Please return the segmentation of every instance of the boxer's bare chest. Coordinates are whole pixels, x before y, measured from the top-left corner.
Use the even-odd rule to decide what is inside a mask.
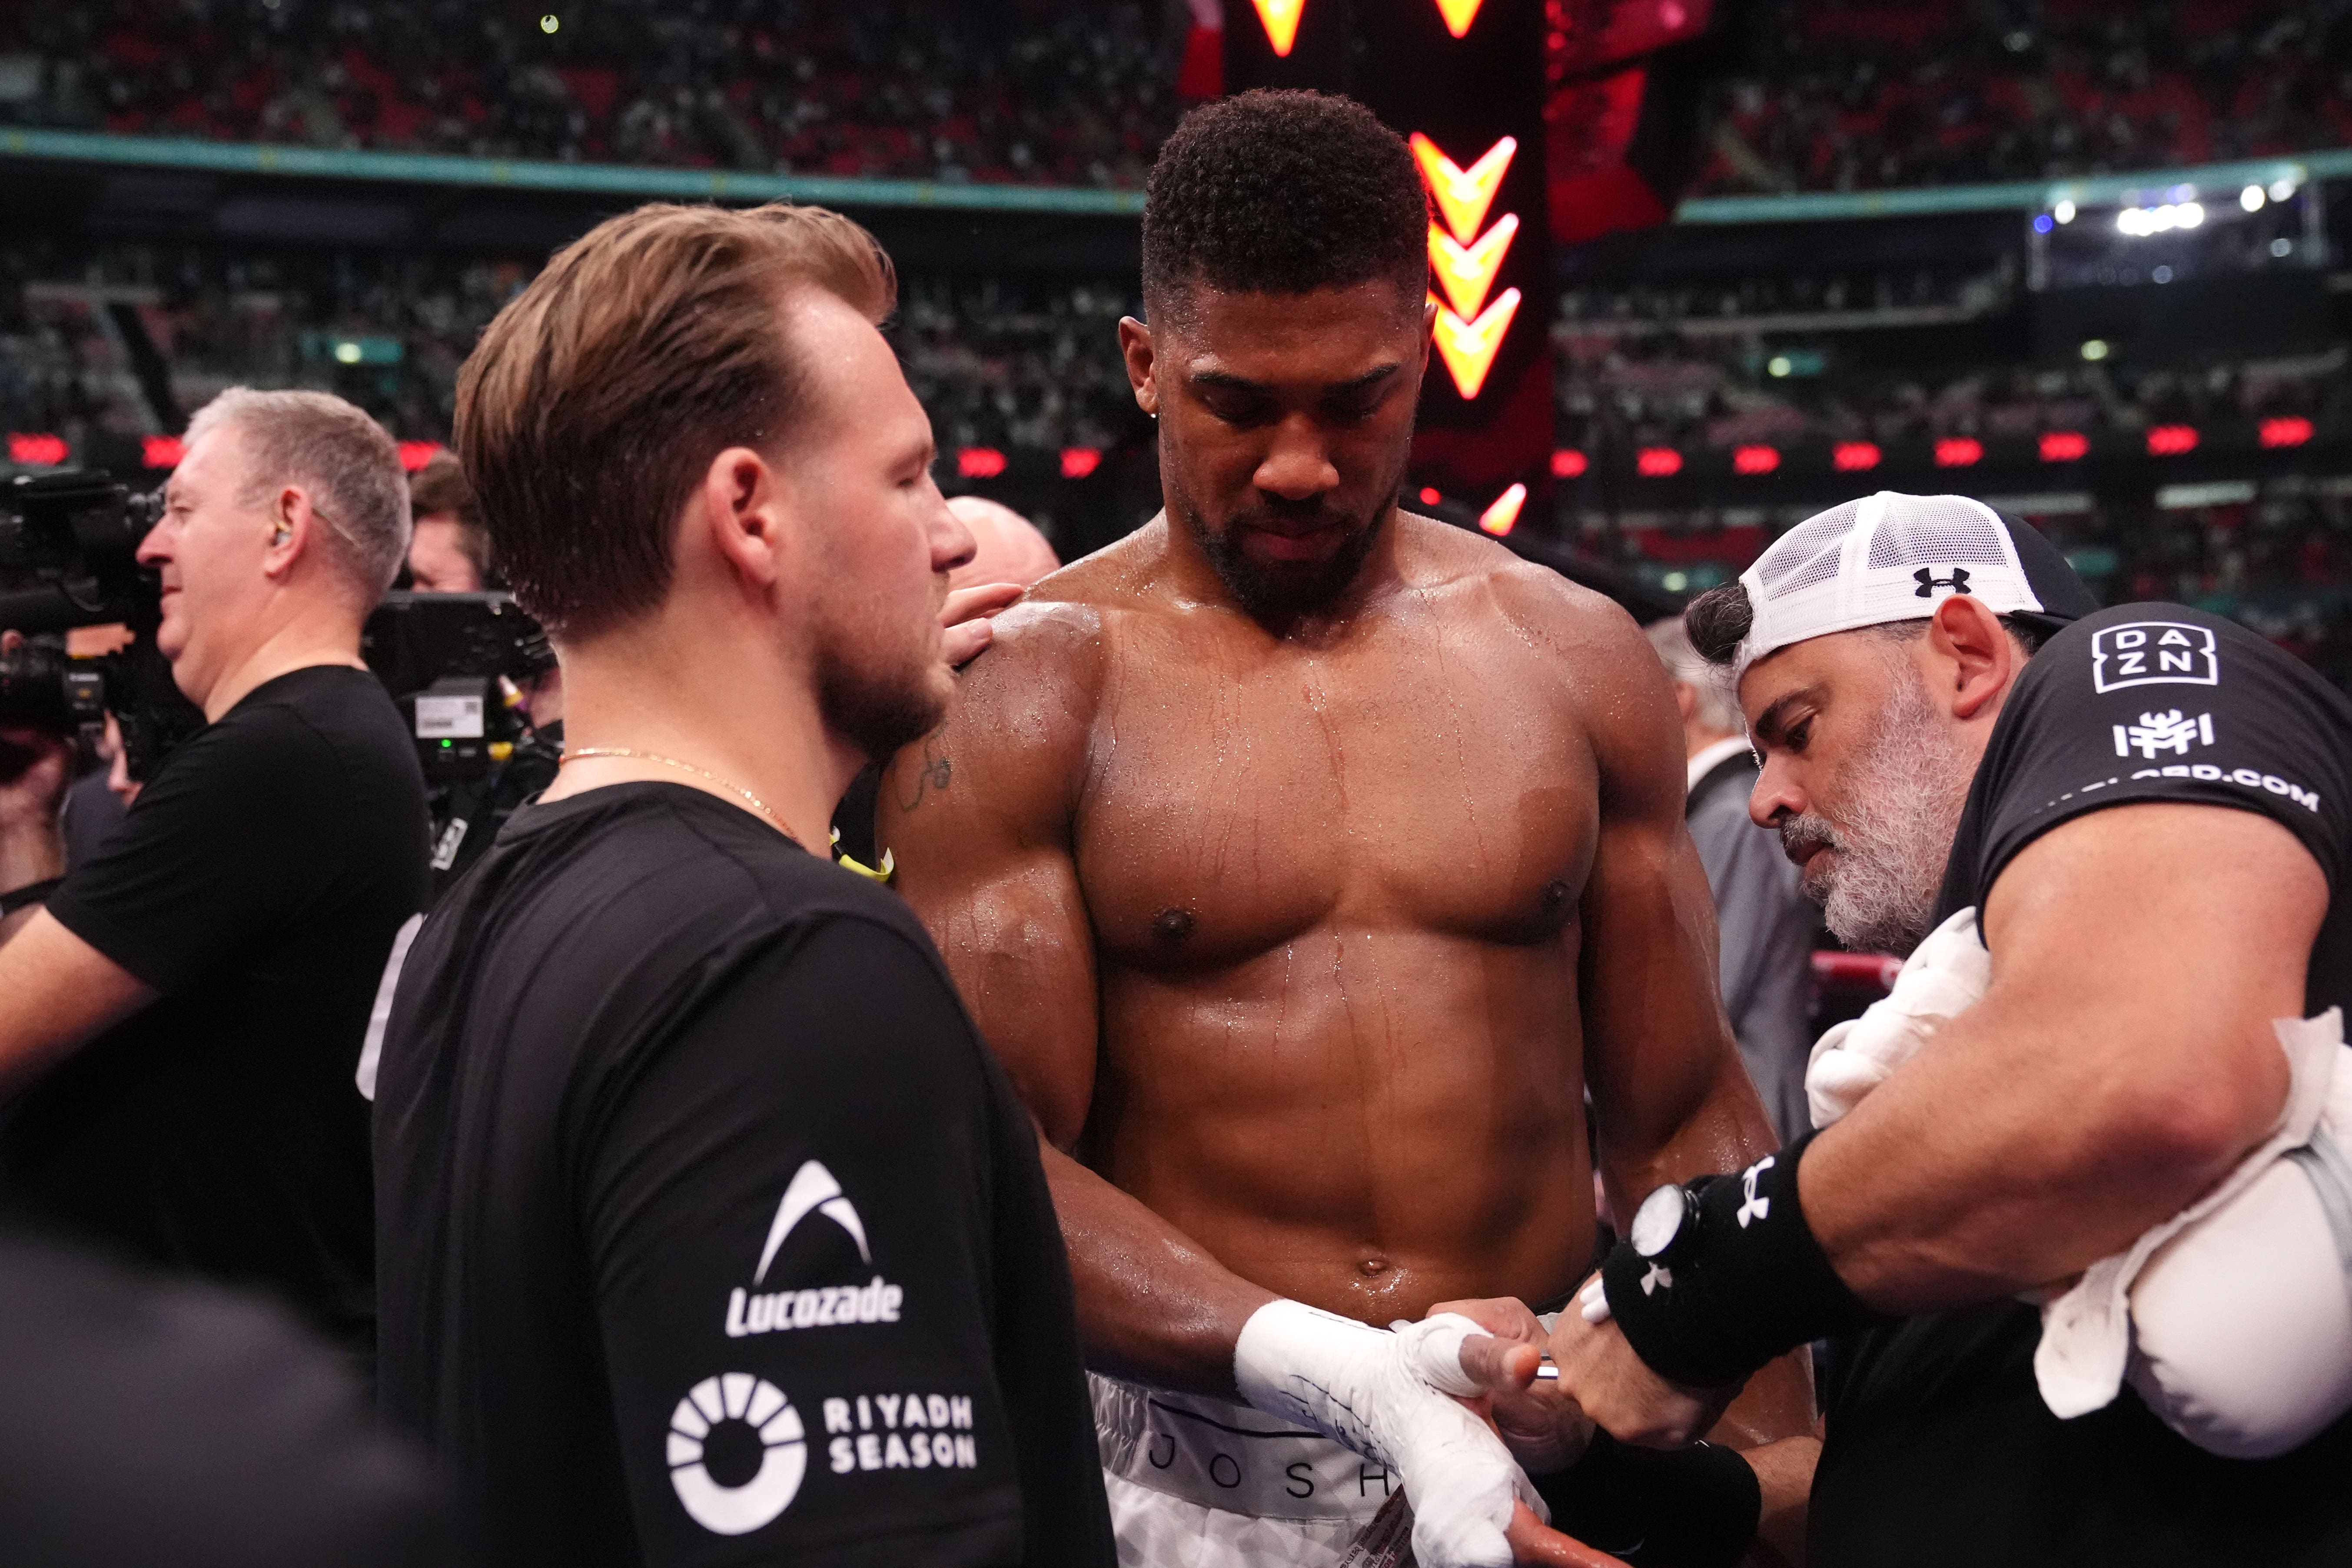
[[[1105,650],[1110,660],[1077,813],[1076,860],[1100,958],[1112,965],[1198,975],[1243,965],[1318,927],[1417,931],[1515,946],[1544,942],[1572,920],[1591,856],[1598,818],[1595,770],[1567,671],[1501,618],[1410,597],[1370,624],[1322,643],[1274,642],[1211,615],[1130,617]]]

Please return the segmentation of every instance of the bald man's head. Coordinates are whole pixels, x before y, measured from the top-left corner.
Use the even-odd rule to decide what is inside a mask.
[[[1045,537],[1028,521],[1006,506],[976,495],[952,497],[946,502],[972,534],[977,548],[970,563],[950,574],[950,590],[997,583],[1018,583],[1026,588],[1062,564]]]

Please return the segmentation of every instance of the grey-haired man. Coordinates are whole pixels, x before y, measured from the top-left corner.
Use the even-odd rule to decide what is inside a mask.
[[[367,1107],[351,1080],[377,981],[396,928],[425,901],[427,876],[424,785],[414,746],[387,695],[359,658],[360,627],[399,568],[410,534],[406,489],[393,440],[367,414],[328,394],[230,389],[199,412],[139,560],[160,575],[163,606],[156,644],[209,724],[171,754],[100,851],[58,881],[0,889],[5,904],[46,902],[0,940],[0,1093],[16,1097],[0,1132],[0,1206],[162,1266],[271,1287],[358,1356],[373,1347],[373,1284]]]
[[[2038,1316],[2017,1295],[2065,1284],[2189,1205],[2273,1135],[2290,1075],[2271,1024],[2352,1002],[2352,913],[2334,891],[2352,871],[2352,703],[2263,640],[2221,618],[2173,604],[2097,607],[2045,540],[1975,501],[1879,494],[1812,518],[1776,543],[1734,587],[1702,596],[1686,617],[1699,650],[1729,665],[1764,766],[1750,815],[1776,830],[1842,937],[1906,948],[1958,910],[1979,909],[1990,979],[1978,1000],[1831,1129],[1742,1172],[1658,1190],[1552,1342],[1564,1391],[1617,1436],[1674,1444],[1696,1432],[1749,1371],[1795,1342],[1851,1332],[1832,1385],[1810,1534],[1815,1564],[2343,1563],[2352,1552],[2352,1419],[2340,1418],[2293,1453],[2259,1462],[2217,1458],[2167,1428],[2130,1388],[2104,1408],[2062,1423],[2037,1394]]]

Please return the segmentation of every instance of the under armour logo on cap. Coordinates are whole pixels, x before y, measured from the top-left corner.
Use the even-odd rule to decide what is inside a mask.
[[[1966,595],[1970,592],[1969,585],[1969,573],[1965,567],[1954,566],[1948,577],[1938,578],[1933,575],[1931,568],[1920,567],[1912,574],[1919,585],[1916,591],[1916,596],[1922,598],[1931,597],[1934,588],[1946,587],[1957,594]]]

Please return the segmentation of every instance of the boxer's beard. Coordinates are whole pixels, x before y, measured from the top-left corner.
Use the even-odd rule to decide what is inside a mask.
[[[1295,508],[1261,507],[1233,515],[1222,531],[1213,531],[1188,497],[1179,496],[1176,510],[1230,594],[1245,612],[1257,616],[1278,616],[1318,609],[1331,603],[1355,580],[1385,525],[1385,510],[1360,525],[1346,513],[1317,504]],[[1277,519],[1287,524],[1336,527],[1345,531],[1341,544],[1328,559],[1319,563],[1271,564],[1252,560],[1239,546],[1240,530]]]
[[[1835,855],[1833,863],[1816,858],[1806,869],[1803,890],[1822,903],[1828,929],[1851,948],[1907,954],[1927,932],[1973,771],[1955,739],[1943,728],[1916,670],[1901,668],[1893,690],[1842,780],[1840,823],[1811,813],[1784,819],[1779,827],[1784,848],[1793,853],[1818,845]]]

